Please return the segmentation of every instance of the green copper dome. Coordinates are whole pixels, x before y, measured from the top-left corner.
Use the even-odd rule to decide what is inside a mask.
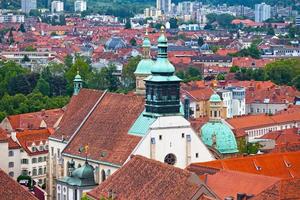
[[[135,74],[141,74],[150,75],[151,73],[152,66],[154,65],[154,61],[150,59],[142,59],[138,64],[138,65],[134,73]]]
[[[154,73],[174,73],[175,71],[175,67],[170,63],[168,59],[162,58],[157,58],[156,62],[155,63],[152,68],[151,72]]]
[[[82,79],[80,75],[79,74],[78,72],[74,79],[74,82],[82,82]]]
[[[93,172],[94,170],[92,166],[87,163],[85,163],[82,167],[78,168],[77,169],[73,171],[72,176],[79,178],[83,178],[87,179],[90,178],[94,178],[94,172]]]
[[[167,43],[167,37],[163,34],[162,33],[158,39],[158,43]]]
[[[209,122],[202,126],[201,131],[201,138],[204,143],[209,146],[216,148],[220,153],[225,154],[236,153],[238,152],[236,140],[234,134],[231,129],[221,121],[219,122]]]
[[[151,47],[151,43],[149,39],[150,38],[145,37],[145,40],[144,38],[142,46],[145,47],[149,47],[150,48]]]
[[[215,94],[212,95],[209,100],[211,102],[221,102],[222,101],[219,95],[215,93]]]

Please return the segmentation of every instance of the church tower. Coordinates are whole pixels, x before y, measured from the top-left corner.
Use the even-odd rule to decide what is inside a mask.
[[[210,104],[210,113],[209,117],[210,121],[212,121],[216,122],[221,121],[221,115],[222,105],[222,101],[219,95],[215,93],[215,94],[212,95],[209,100]]]
[[[144,79],[151,75],[151,69],[154,64],[154,62],[151,58],[150,54],[151,48],[151,43],[148,37],[148,33],[146,30],[146,32],[142,47],[143,47],[143,55],[142,59],[139,63],[134,73],[136,78],[136,94],[141,95],[145,95],[145,86]]]
[[[181,79],[174,75],[175,69],[173,65],[169,62],[167,48],[168,48],[167,39],[164,32],[164,27],[162,27],[160,36],[158,40],[158,54],[157,59],[151,70],[151,75],[145,79],[146,87],[146,113],[153,116],[169,115],[180,114],[180,85]]]
[[[77,95],[80,91],[81,87],[82,89],[83,81],[80,75],[79,76],[79,71],[77,71],[77,75],[75,77],[73,81],[74,86],[74,90],[73,95]]]

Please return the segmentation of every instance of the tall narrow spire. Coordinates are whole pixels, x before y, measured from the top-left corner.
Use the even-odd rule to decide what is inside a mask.
[[[80,75],[79,76],[79,71],[77,71],[77,75],[75,77],[73,81],[74,86],[74,90],[73,95],[77,95],[80,91],[81,87],[82,89],[83,81]]]

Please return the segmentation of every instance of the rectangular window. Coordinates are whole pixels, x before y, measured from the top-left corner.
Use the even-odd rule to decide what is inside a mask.
[[[199,154],[197,152],[196,155],[195,155],[197,159],[199,156]]]
[[[60,157],[60,149],[57,149],[57,156]]]
[[[186,137],[185,136],[184,132],[183,134],[182,132],[182,138]]]
[[[54,156],[54,147],[51,147],[51,156]]]
[[[162,135],[159,135],[159,140],[162,140]]]
[[[43,157],[38,157],[38,162],[43,162]]]
[[[9,157],[10,157],[14,156],[14,152],[13,151],[9,151]]]
[[[28,160],[26,159],[22,159],[21,162],[21,164],[28,164]]]
[[[14,162],[9,162],[9,168],[13,168],[14,166]]]

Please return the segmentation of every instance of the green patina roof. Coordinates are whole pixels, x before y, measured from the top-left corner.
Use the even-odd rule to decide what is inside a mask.
[[[165,34],[161,34],[159,38],[158,39],[158,43],[167,43],[167,36],[166,38]]]
[[[138,64],[138,65],[134,73],[135,74],[143,74],[150,75],[151,73],[151,69],[154,64],[154,61],[150,59],[142,59]]]
[[[174,73],[175,71],[175,67],[171,64],[167,58],[157,58],[157,59],[151,70],[152,73]]]
[[[94,171],[93,167],[86,162],[83,166],[73,171],[71,176],[67,176],[60,179],[58,180],[61,182],[67,183],[69,185],[82,187],[96,185],[94,178]]]
[[[81,76],[77,73],[77,74],[74,79],[74,82],[82,82],[82,80]]]
[[[230,153],[234,153],[238,152],[236,140],[234,134],[231,129],[220,121],[221,122],[209,122],[202,126],[201,131],[201,138],[204,143],[209,146],[213,146],[213,139],[215,135],[216,145],[215,147],[220,153],[225,154]]]
[[[145,136],[147,133],[149,129],[151,124],[157,119],[153,117],[144,116],[144,112],[142,112],[133,125],[130,129],[128,133],[132,135]]]
[[[168,82],[177,81],[175,82],[181,81],[181,79],[174,75],[170,76],[165,76],[155,75],[151,75],[149,76],[145,79],[143,79],[147,81],[158,82]]]
[[[215,94],[212,95],[209,100],[211,102],[221,102],[222,101],[219,95],[215,93]]]
[[[145,40],[144,38],[142,46],[145,47],[151,47],[151,40],[150,42],[149,38],[145,37]]]

